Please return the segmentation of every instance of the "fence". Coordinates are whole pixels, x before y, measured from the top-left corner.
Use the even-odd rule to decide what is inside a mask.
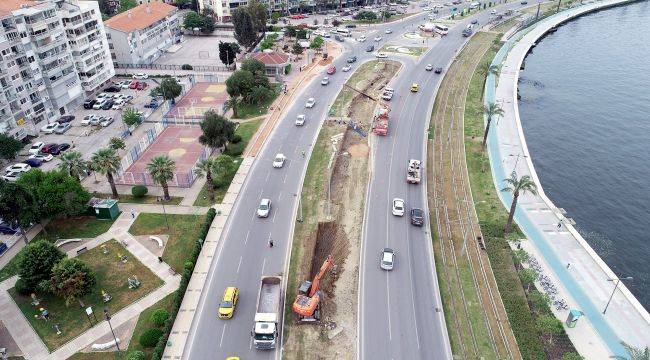
[[[189,65],[193,68],[189,69],[182,69],[183,65],[171,64],[137,64],[121,63],[117,63],[113,65],[117,69],[136,69],[159,70],[189,70],[193,71],[216,72],[227,72],[231,71],[228,67],[224,66],[212,65]]]

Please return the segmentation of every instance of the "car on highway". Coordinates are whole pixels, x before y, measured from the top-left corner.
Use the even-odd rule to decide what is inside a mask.
[[[114,121],[113,117],[106,117],[98,124],[103,127],[107,127],[114,122]]]
[[[347,63],[353,63],[357,61],[357,57],[356,56],[352,56],[347,59]]]
[[[239,291],[237,287],[227,287],[224,292],[219,308],[218,312],[219,318],[224,319],[229,319],[233,316],[237,303],[238,299]]]
[[[386,58],[388,57],[386,53],[380,52],[379,51],[376,55],[377,58]]]
[[[365,35],[360,36],[357,40],[359,42],[365,42],[367,38]]]
[[[386,29],[385,32],[385,34],[391,34],[392,32],[392,30],[390,29]]]
[[[8,172],[3,175],[2,178],[4,180],[10,182],[16,182],[20,177],[22,173],[21,172],[11,171],[13,172]]]
[[[262,199],[259,206],[258,207],[257,212],[257,216],[261,218],[266,218],[269,216],[271,209],[271,200],[269,199],[263,198],[265,199]]]
[[[374,45],[370,45],[366,48],[366,52],[373,52],[375,48],[374,49]]]
[[[55,133],[58,134],[63,134],[68,131],[71,127],[72,126],[68,123],[63,123],[65,124],[59,124],[55,130]]]
[[[38,154],[43,146],[46,145],[42,142],[37,142],[33,143],[28,151],[28,153],[34,155],[34,154]]]
[[[494,9],[493,8],[490,12],[490,14],[495,15],[497,14],[497,11]]]
[[[478,24],[478,20],[477,19],[473,19],[471,22],[471,24]]]
[[[323,77],[321,81],[321,85],[324,85],[325,86],[329,84],[329,77]]]
[[[53,158],[54,157],[50,154],[33,154],[29,156],[28,159],[35,159],[40,160],[44,162],[48,162],[52,160]]]
[[[443,6],[453,6],[453,3],[449,2],[447,2],[443,4],[445,5]]]
[[[433,65],[431,64],[427,64],[425,68],[426,71],[432,71],[433,69]]]
[[[392,202],[392,214],[396,216],[403,216],[404,214],[405,203],[403,199],[399,198],[394,198]]]
[[[26,172],[30,170],[31,168],[32,167],[28,164],[24,163],[16,163],[5,168],[5,172]]]
[[[419,91],[419,84],[415,83],[414,82],[411,86],[410,91],[415,93]]]
[[[521,3],[519,4],[524,5],[528,4],[528,2],[524,0],[524,1],[519,2]]]
[[[41,166],[43,162],[44,161],[37,159],[33,158],[29,158],[25,160],[25,163],[29,165],[33,168],[36,168]]]
[[[46,134],[52,134],[58,126],[59,124],[58,122],[54,122],[41,127],[41,131]]]
[[[395,251],[389,248],[383,248],[380,254],[380,268],[388,271],[393,270],[395,261]]]
[[[423,226],[424,222],[424,213],[422,209],[418,208],[412,208],[410,214],[411,224],[417,226]]]
[[[307,108],[313,108],[315,104],[315,102],[316,102],[314,98],[309,98],[306,103],[305,106]]]
[[[144,79],[148,79],[148,75],[143,73],[137,73],[132,76],[133,79],[139,80]]]
[[[303,114],[299,114],[301,115],[297,115],[297,117],[295,121],[295,125],[298,126],[303,126],[305,124],[306,116]]]
[[[433,71],[437,74],[441,74],[443,70],[443,68],[441,67],[436,67],[435,71]]]
[[[283,153],[277,153],[275,157],[272,164],[273,168],[282,168],[286,159],[285,155],[281,154]]]
[[[327,69],[327,73],[328,75],[332,75],[336,73],[336,66],[333,65],[331,66]]]
[[[343,72],[347,72],[351,70],[352,66],[348,64],[349,65],[345,65],[342,69]]]

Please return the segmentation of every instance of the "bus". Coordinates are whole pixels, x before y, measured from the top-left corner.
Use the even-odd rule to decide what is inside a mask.
[[[351,33],[349,29],[342,28],[338,28],[337,30],[336,28],[336,33],[340,35],[348,37],[351,36]]]
[[[450,29],[446,26],[438,24],[435,24],[434,29],[434,31],[442,36],[447,35],[449,30]]]

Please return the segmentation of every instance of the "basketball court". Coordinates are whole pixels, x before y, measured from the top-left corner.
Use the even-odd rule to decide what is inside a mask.
[[[218,113],[222,113],[223,105],[229,97],[226,91],[226,85],[222,83],[217,83],[197,82],[186,94],[186,95],[176,102],[175,106],[164,116],[167,118],[184,118],[199,119],[203,118],[204,113],[210,110],[213,110]]]

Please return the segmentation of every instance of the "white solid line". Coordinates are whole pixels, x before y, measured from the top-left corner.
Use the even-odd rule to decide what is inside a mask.
[[[276,222],[275,221],[276,215],[278,211],[277,209],[274,211],[273,212],[272,223]]]
[[[236,272],[238,275],[240,268],[241,264],[243,257],[244,256],[240,256],[240,258],[237,268]]]
[[[249,349],[252,349],[253,338],[251,336],[249,344]]]
[[[267,174],[265,182],[268,182],[269,178],[271,174],[271,171],[268,171]]]
[[[249,238],[250,232],[250,230],[248,230],[245,238],[245,246],[247,243]]]
[[[264,272],[266,260],[264,257],[262,268],[262,275],[264,275]]]
[[[287,175],[288,175],[286,172],[283,178],[283,183],[286,183]]]
[[[226,328],[227,324],[225,324],[222,331],[219,347],[222,347],[222,344]]]
[[[392,340],[391,322],[390,309],[390,293],[388,279],[388,272],[386,272],[386,281],[387,289],[386,287],[387,293],[387,308],[388,320],[389,340]]]
[[[281,200],[283,192],[280,192],[279,197],[278,195],[278,200]]]

